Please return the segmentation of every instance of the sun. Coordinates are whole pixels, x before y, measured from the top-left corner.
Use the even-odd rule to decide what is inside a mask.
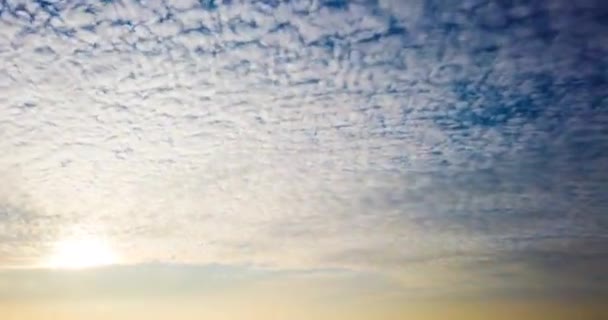
[[[48,263],[49,267],[56,268],[78,269],[109,265],[117,263],[117,256],[106,242],[99,239],[91,238],[83,239],[71,239],[57,242]]]

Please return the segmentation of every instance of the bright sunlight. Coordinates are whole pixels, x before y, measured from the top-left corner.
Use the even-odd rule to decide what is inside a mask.
[[[53,252],[49,260],[49,266],[53,268],[65,268],[76,269],[102,266],[117,263],[117,257],[106,242],[99,239],[91,238],[73,239],[61,241],[56,244]]]

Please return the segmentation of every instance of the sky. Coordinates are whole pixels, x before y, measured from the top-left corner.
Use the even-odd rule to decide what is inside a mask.
[[[608,295],[608,20],[608,5],[601,0],[482,1],[418,0],[305,1],[1,0],[0,5],[0,315],[2,319],[199,319],[501,319],[606,319]]]

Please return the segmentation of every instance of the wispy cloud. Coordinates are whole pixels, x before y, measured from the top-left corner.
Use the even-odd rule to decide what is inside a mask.
[[[591,247],[605,253],[608,225],[606,189],[608,137],[606,133],[607,54],[606,9],[600,3],[587,5],[563,1],[537,2],[501,7],[492,2],[390,1],[296,1],[292,2],[188,1],[36,1],[24,2],[6,1],[0,4],[0,121],[0,253],[4,264],[31,263],[44,254],[50,241],[75,225],[105,234],[134,262],[157,261],[245,263],[277,267],[343,267],[400,272],[414,263],[430,264],[453,254],[473,260],[490,253],[524,258],[540,249],[559,256],[587,238]]]

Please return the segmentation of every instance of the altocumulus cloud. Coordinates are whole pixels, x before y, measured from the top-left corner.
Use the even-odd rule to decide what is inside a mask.
[[[607,71],[608,42],[607,11],[601,1],[525,1],[502,5],[489,1],[20,1],[0,3],[0,254],[4,265],[29,264],[45,253],[46,244],[75,226],[102,233],[116,242],[116,249],[133,257],[131,262],[170,261],[189,263],[249,263],[277,268],[351,268],[400,274],[411,268],[463,269],[491,264],[496,273],[484,275],[503,282],[512,270],[541,270],[554,263],[571,266],[557,268],[554,275],[567,275],[577,288],[593,281],[607,261],[608,199]]]

